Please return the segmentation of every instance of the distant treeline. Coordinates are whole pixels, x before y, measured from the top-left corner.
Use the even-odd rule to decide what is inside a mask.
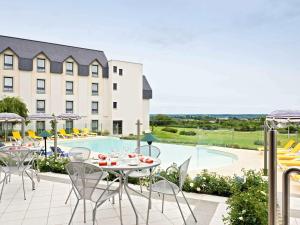
[[[227,129],[231,129],[237,131],[254,131],[263,130],[263,127],[265,119],[265,115],[251,114],[238,115],[222,114],[222,116],[219,115],[215,117],[212,115],[177,115],[155,114],[150,116],[150,125],[153,126],[178,127],[191,128],[197,128],[207,130]],[[291,126],[290,125],[289,129],[290,133],[295,133],[293,132],[299,131],[299,127]],[[283,128],[278,130],[282,133],[288,133],[288,128]]]

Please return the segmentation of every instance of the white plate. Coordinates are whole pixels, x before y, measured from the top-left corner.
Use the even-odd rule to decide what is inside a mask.
[[[138,163],[128,163],[129,166],[138,166]]]

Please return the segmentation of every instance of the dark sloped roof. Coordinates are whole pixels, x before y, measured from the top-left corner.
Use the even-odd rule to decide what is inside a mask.
[[[143,99],[152,99],[152,89],[145,75],[143,75]]]
[[[32,70],[32,59],[41,53],[45,54],[51,62],[51,72],[56,73],[61,73],[62,71],[60,64],[64,62],[66,58],[71,57],[79,64],[79,75],[88,76],[87,66],[95,60],[96,60],[102,65],[103,71],[103,77],[108,77],[107,70],[107,59],[103,51],[89,49],[58,44],[51,43],[31,40],[19,38],[3,36],[0,35],[0,53],[8,48],[9,48],[17,54],[20,60],[19,70]]]

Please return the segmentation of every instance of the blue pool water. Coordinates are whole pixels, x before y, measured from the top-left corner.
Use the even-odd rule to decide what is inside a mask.
[[[169,166],[174,162],[179,164],[192,155],[189,170],[193,170],[214,168],[226,166],[232,164],[236,160],[236,156],[228,153],[224,153],[220,151],[208,149],[203,147],[188,146],[171,144],[157,143],[152,144],[156,146],[161,150],[160,158],[162,162],[161,167],[165,168]],[[95,152],[108,153],[112,151],[119,152],[134,152],[136,145],[136,141],[128,140],[122,140],[117,138],[109,137],[102,137],[98,138],[89,138],[73,140],[63,141],[57,144],[62,147],[86,147],[90,149]],[[143,145],[147,143],[141,143]]]

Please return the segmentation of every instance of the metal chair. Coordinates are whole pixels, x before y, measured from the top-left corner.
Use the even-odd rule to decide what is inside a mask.
[[[161,152],[159,148],[155,146],[149,145],[143,145],[145,146],[141,146],[139,150],[138,148],[134,151],[139,153],[145,156],[149,156],[154,158],[158,158],[159,157]],[[138,178],[139,180],[140,188],[141,193],[142,191],[142,186],[141,182],[142,178],[149,177],[151,173],[150,169],[146,169],[144,170],[140,170],[131,172],[128,176],[132,178]]]
[[[0,185],[2,184],[0,195],[0,201],[1,201],[4,188],[4,184],[7,183],[8,176],[8,172],[7,168],[0,166]],[[0,158],[3,157],[5,157],[5,154],[4,156],[0,150]],[[1,180],[1,176],[2,178],[1,173],[4,173],[4,175],[2,179]]]
[[[1,148],[1,153],[0,160],[2,163],[1,167],[2,171],[5,171],[6,176],[8,177],[10,182],[11,176],[13,174],[17,174],[22,176],[23,191],[24,195],[24,200],[26,200],[25,187],[24,178],[24,174],[26,174],[30,179],[32,183],[32,190],[35,190],[35,183],[33,179],[33,174],[34,172],[36,176],[39,183],[39,179],[37,171],[33,170],[34,165],[34,161],[36,157],[35,152],[35,151],[29,149],[21,146],[8,146],[6,147]],[[32,172],[30,176],[28,172]],[[7,182],[7,177],[6,179]]]
[[[71,162],[83,162],[89,159],[90,158],[91,150],[87,148],[83,147],[76,147],[69,150],[68,156]],[[66,205],[68,201],[73,190],[74,190],[73,185],[70,191],[67,198],[65,202]]]
[[[97,208],[99,207],[107,200],[118,194],[119,196],[119,202],[121,223],[122,225],[122,214],[121,205],[120,190],[122,186],[122,181],[116,172],[115,174],[117,177],[104,188],[97,187],[101,179],[102,180],[105,173],[100,167],[90,164],[82,162],[71,162],[65,167],[68,173],[74,188],[74,192],[77,198],[77,201],[69,222],[70,225],[77,208],[79,201],[82,200],[84,201],[84,222],[86,222],[86,200],[92,201],[95,205],[93,212],[93,224],[95,224],[96,212]],[[113,185],[116,181],[120,181],[118,187],[113,187]]]
[[[149,185],[150,196],[151,198],[151,193],[154,192],[159,193],[157,194],[162,194],[162,214],[164,210],[164,199],[165,195],[172,195],[174,196],[184,222],[184,224],[186,224],[186,220],[185,219],[178,200],[177,195],[181,192],[184,199],[196,223],[198,221],[197,220],[185,196],[182,190],[183,185],[187,175],[188,168],[190,161],[191,157],[190,157],[180,165],[178,169],[176,167],[172,166],[167,169],[166,171],[167,173],[169,169],[174,169],[178,170],[179,176],[179,185],[176,184],[169,181],[164,177],[157,175],[153,175],[152,178],[157,178],[160,180],[158,181]],[[148,224],[149,214],[150,208],[150,204],[148,205],[147,218],[147,223],[145,224]],[[153,180],[149,181],[153,183]]]

